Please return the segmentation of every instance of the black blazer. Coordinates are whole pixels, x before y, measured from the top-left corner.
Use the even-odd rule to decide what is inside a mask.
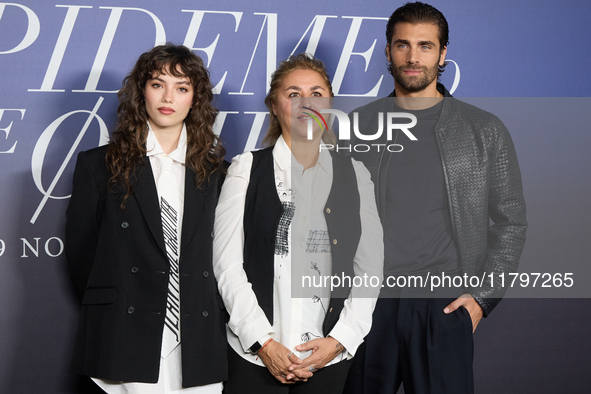
[[[154,383],[158,378],[162,337],[166,309],[169,264],[166,255],[157,192],[149,159],[145,156],[143,167],[133,180],[133,193],[128,199],[124,211],[120,207],[123,191],[107,192],[107,183],[112,174],[106,169],[105,158],[107,147],[103,146],[79,154],[74,175],[72,196],[67,211],[66,234],[66,256],[73,283],[82,302],[79,326],[71,369],[73,373],[114,380]],[[199,189],[194,182],[195,173],[187,168],[186,173],[180,261],[181,298],[181,334],[183,383],[184,387],[220,382],[227,379],[226,336],[224,324],[226,313],[219,295],[212,267],[212,242],[214,214],[224,175],[213,173],[210,181]]]

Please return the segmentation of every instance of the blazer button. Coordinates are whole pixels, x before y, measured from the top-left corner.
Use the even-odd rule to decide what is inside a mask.
[[[337,243],[337,239],[333,239],[333,241],[332,241],[335,246]]]
[[[129,315],[130,314],[133,314],[135,310],[133,306],[130,306],[127,311]]]
[[[208,312],[207,311],[203,311],[202,315],[205,317],[208,317]]]
[[[135,267],[135,266],[131,268],[131,272],[135,274],[136,273],[139,271],[138,267]]]
[[[122,222],[121,225],[122,228],[125,229],[129,227],[129,223],[127,222]]]
[[[331,209],[330,208],[326,208],[326,213],[330,214],[331,213]]]
[[[211,237],[214,238],[214,232],[212,231],[211,233]]]
[[[209,272],[208,271],[204,271],[203,274],[203,275],[206,279],[209,275]]]

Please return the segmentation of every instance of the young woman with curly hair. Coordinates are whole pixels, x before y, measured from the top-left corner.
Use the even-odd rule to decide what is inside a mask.
[[[79,154],[74,175],[72,196],[67,211],[66,238],[66,254],[71,275],[82,306],[72,366],[73,372],[91,377],[107,393],[135,392],[148,393],[220,393],[226,374],[226,341],[224,328],[225,312],[221,306],[212,267],[212,236],[215,207],[224,176],[224,150],[212,129],[217,113],[212,104],[212,84],[201,59],[185,47],[168,44],[156,47],[140,56],[119,93],[118,122],[109,144]]]

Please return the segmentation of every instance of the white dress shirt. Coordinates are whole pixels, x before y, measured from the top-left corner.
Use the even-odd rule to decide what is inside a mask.
[[[105,379],[92,378],[99,387],[109,394],[174,394],[178,393],[187,394],[220,394],[223,386],[221,382],[198,387],[182,388],[181,346],[177,346],[166,358],[161,358],[158,382],[153,384],[149,383],[113,381]],[[185,189],[185,162],[187,146],[187,137],[186,128],[183,124],[177,147],[174,151],[167,155],[173,160],[172,171],[175,177],[178,195],[180,199],[180,207],[178,215],[178,223],[177,236],[180,241],[181,235]],[[154,177],[154,181],[157,186],[161,170],[160,165],[157,155],[166,155],[148,122],[149,130],[146,143],[147,152]],[[158,189],[158,197],[160,201],[161,191]],[[199,335],[197,332],[192,335]]]
[[[331,189],[333,172],[331,154],[322,150],[315,166],[305,170],[293,157],[284,139],[279,137],[273,151],[275,182],[277,193],[284,207],[283,223],[288,211],[294,212],[290,225],[280,223],[278,233],[287,232],[287,243],[276,243],[274,258],[273,308],[273,322],[269,322],[258,302],[243,268],[244,233],[243,228],[244,210],[253,157],[250,152],[237,156],[233,159],[220,195],[214,228],[213,261],[215,274],[221,294],[230,315],[227,332],[229,344],[234,351],[250,362],[262,366],[262,360],[248,350],[257,340],[263,343],[270,337],[284,345],[301,358],[307,357],[311,352],[299,353],[294,347],[315,338],[324,337],[322,327],[330,300],[330,292],[319,289],[311,296],[304,298],[292,298],[292,279],[304,275],[327,276],[331,274],[332,262],[326,222],[324,218],[323,211]],[[369,172],[361,163],[353,161],[360,195],[360,212],[362,231],[358,249],[354,259],[354,274],[360,276],[366,275],[382,278],[383,262],[382,230],[375,203],[374,188]],[[354,289],[346,301],[337,323],[329,334],[343,345],[348,351],[334,358],[333,363],[352,357],[371,327],[371,317],[379,290],[379,286],[370,298],[356,298]],[[293,231],[292,223],[297,223],[297,231]]]

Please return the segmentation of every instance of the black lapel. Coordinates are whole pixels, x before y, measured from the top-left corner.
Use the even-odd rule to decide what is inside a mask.
[[[208,186],[207,182],[202,185],[202,191],[195,185],[195,172],[186,166],[185,181],[185,188],[184,205],[183,220],[181,238],[181,254],[189,244],[198,227],[200,218],[204,208],[204,201]]]
[[[144,156],[144,168],[135,177],[133,184],[133,193],[135,197],[149,229],[162,252],[166,257],[166,252],[163,233],[158,196],[153,174],[150,163],[149,157]]]

